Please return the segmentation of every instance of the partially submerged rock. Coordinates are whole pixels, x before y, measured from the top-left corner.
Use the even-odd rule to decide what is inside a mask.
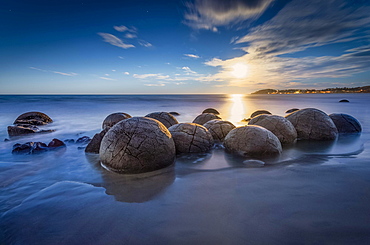
[[[65,143],[62,141],[58,139],[54,138],[47,146],[50,148],[55,148],[65,146]]]
[[[199,115],[193,120],[193,124],[194,123],[202,125],[211,120],[217,119],[221,119],[222,118],[216,115],[217,114],[209,113],[203,113]]]
[[[88,144],[85,149],[85,152],[90,153],[92,153],[99,154],[99,150],[100,148],[101,142],[106,133],[109,129],[110,128],[106,128],[99,133],[95,134],[91,140]]]
[[[293,108],[288,110],[284,113],[290,113],[300,110],[297,108]]]
[[[362,129],[361,125],[357,119],[347,114],[339,113],[332,113],[334,114],[330,114],[329,116],[333,121],[339,133],[361,133]]]
[[[254,112],[250,115],[250,118],[252,118],[262,114],[266,114],[271,115],[271,112],[270,112],[266,110],[258,110]]]
[[[279,155],[282,151],[282,147],[280,141],[271,131],[259,126],[250,125],[246,126],[238,127],[230,131],[228,135],[225,137],[224,142],[225,149],[230,152],[241,156],[248,157],[259,157]]]
[[[12,154],[36,154],[48,151],[57,149],[61,147],[65,147],[64,143],[58,139],[54,139],[47,145],[42,142],[27,142],[23,144],[18,143],[13,146]]]
[[[235,127],[232,123],[228,121],[224,121],[219,119],[213,119],[215,120],[211,120],[204,124],[203,126],[208,129],[208,130],[211,134],[215,142],[223,142],[223,141],[226,136],[231,130],[235,128]]]
[[[212,108],[208,108],[206,109],[201,113],[212,113],[218,115],[220,114],[216,109]]]
[[[144,116],[147,117],[152,118],[157,120],[161,122],[162,124],[168,128],[178,123],[177,119],[172,115],[170,113],[164,112],[154,112]]]
[[[130,115],[126,113],[120,112],[116,112],[118,113],[113,113],[107,116],[104,120],[102,124],[102,129],[104,130],[106,128],[110,128],[120,121],[126,119],[131,118],[131,115]]]
[[[327,114],[320,110],[313,108],[306,108],[292,113],[286,116],[286,117],[293,125],[296,129],[298,139],[309,140],[332,140],[336,138],[338,134],[338,131],[333,121]]]
[[[173,139],[175,143],[177,153],[197,153],[206,152],[210,150],[213,146],[214,142],[212,135],[204,126],[198,124],[192,123],[181,123],[173,126],[169,128],[170,133],[171,132]]]
[[[350,101],[346,99],[343,99],[338,102],[344,103],[342,102],[347,103]]]
[[[281,143],[284,144],[290,144],[295,142],[297,138],[297,133],[295,128],[290,121],[283,117],[275,115],[269,115],[263,114],[253,118],[249,121],[248,125],[257,125],[263,127],[267,129],[277,136]]]
[[[130,174],[134,174],[148,172],[164,168],[174,163],[176,150],[174,142],[170,133],[164,125],[157,120],[146,117],[134,117],[129,119],[121,121],[112,127],[105,135],[102,140],[99,152],[100,158],[104,166],[109,169],[116,172]]]
[[[51,129],[47,130],[41,130],[36,126],[31,125],[25,126],[27,125],[21,126],[16,125],[14,126],[8,126],[7,130],[10,137],[15,136],[19,136],[28,134],[39,133],[48,133],[56,131]]]
[[[8,128],[7,128],[9,136],[19,136],[28,134],[39,133],[47,133],[56,131],[54,130],[42,130],[37,127],[51,123],[53,121],[50,117],[45,114],[41,112],[29,112],[19,115],[14,122],[14,126],[8,126]]]
[[[83,136],[79,138],[76,140],[76,143],[81,144],[88,144],[91,140],[91,138],[87,136]]]

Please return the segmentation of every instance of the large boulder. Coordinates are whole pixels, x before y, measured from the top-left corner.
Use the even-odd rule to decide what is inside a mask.
[[[99,153],[102,164],[107,168],[113,171],[121,173],[132,174],[148,172],[164,168],[174,163],[176,150],[174,142],[170,133],[164,125],[157,120],[145,117],[134,117],[119,122],[115,125],[106,133],[101,142]]]
[[[333,121],[327,114],[320,110],[313,108],[305,108],[307,109],[302,109],[292,113],[286,116],[286,117],[293,125],[296,129],[298,139],[309,140],[332,140],[336,138],[338,134],[338,131]]]
[[[230,152],[241,156],[248,157],[258,157],[279,155],[282,151],[282,147],[280,141],[271,131],[259,126],[250,125],[246,126],[238,127],[230,131],[224,140],[224,145],[226,150]]]
[[[120,112],[116,112],[118,113],[113,113],[107,116],[104,120],[102,124],[102,129],[110,128],[120,121],[126,119],[131,118],[131,115],[130,115],[126,113]]]
[[[194,123],[202,125],[211,120],[217,119],[221,119],[222,118],[213,113],[203,113],[199,115],[193,120],[192,124],[193,123]]]
[[[220,114],[216,109],[212,108],[208,108],[206,109],[201,113],[212,113],[218,115]]]
[[[161,122],[162,124],[168,128],[178,123],[177,119],[172,115],[170,113],[164,112],[154,112],[144,116],[147,117],[152,118],[157,120]]]
[[[347,114],[339,113],[332,113],[334,114],[330,114],[329,116],[333,121],[339,133],[359,133],[363,130],[362,129],[361,125],[357,119]]]
[[[53,122],[53,120],[47,115],[45,113],[39,112],[33,111],[35,112],[30,112],[24,113],[17,117],[15,121],[14,122],[15,125],[22,125],[26,124],[31,125],[44,125]]]
[[[253,118],[249,121],[248,125],[257,125],[263,127],[267,129],[277,136],[281,143],[284,144],[290,144],[295,142],[297,138],[297,133],[295,128],[290,121],[283,117],[275,115],[269,115],[263,114]]]
[[[95,134],[91,140],[88,144],[85,149],[85,152],[90,153],[92,153],[99,154],[99,150],[100,148],[101,142],[103,138],[109,129],[107,126],[106,128],[99,133]]]
[[[210,150],[213,146],[214,142],[212,135],[204,126],[198,124],[192,123],[181,123],[173,126],[169,128],[170,133],[171,133],[175,143],[176,147],[176,153],[197,153],[206,152]]]
[[[232,123],[228,121],[224,121],[219,119],[213,119],[215,120],[211,120],[205,123],[203,126],[208,129],[208,130],[212,135],[215,142],[223,142],[223,141],[226,136],[231,130],[235,128],[235,127]]]

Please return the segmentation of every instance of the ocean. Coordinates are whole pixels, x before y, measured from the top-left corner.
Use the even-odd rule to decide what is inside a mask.
[[[370,94],[302,94],[280,95],[0,95],[0,244],[225,244],[370,244]],[[149,174],[129,176],[112,173],[101,167],[98,156],[85,153],[81,144],[67,143],[67,147],[60,150],[31,155],[12,155],[13,144],[31,141],[50,142],[54,137],[63,140],[89,136],[101,131],[102,122],[107,115],[116,112],[124,112],[134,116],[144,116],[152,112],[179,112],[178,122],[190,122],[205,109],[210,107],[216,108],[224,120],[229,120],[237,126],[246,125],[241,120],[248,117],[256,110],[263,109],[284,117],[285,111],[292,108],[316,108],[328,113],[344,113],[353,116],[361,123],[363,132],[359,135],[340,136],[336,141],[314,142],[298,142],[295,146],[284,147],[281,156],[271,159],[258,159],[250,161],[226,153],[222,146],[217,146],[209,153],[178,156],[174,165]],[[55,121],[45,128],[57,130],[52,133],[9,138],[7,128],[19,115],[29,111],[42,111]],[[348,99],[350,103],[338,103],[342,99]]]

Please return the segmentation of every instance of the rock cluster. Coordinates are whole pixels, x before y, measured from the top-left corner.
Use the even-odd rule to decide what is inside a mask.
[[[235,128],[235,127],[232,123],[228,121],[224,121],[219,119],[213,119],[215,120],[211,120],[205,123],[203,126],[208,129],[208,130],[211,134],[215,142],[223,142],[223,141],[226,136],[231,130]]]
[[[146,117],[133,117],[128,119],[121,121],[115,125],[106,133],[101,142],[99,153],[102,164],[109,169],[121,173],[133,174],[154,171],[169,166],[174,162],[176,150],[174,142],[170,133],[162,123],[154,119]]]
[[[13,126],[8,126],[7,130],[10,137],[23,135],[35,133],[47,133],[55,131],[53,130],[40,130],[38,126],[40,126],[48,124],[54,121],[51,118],[45,114],[41,112],[27,112],[17,117],[13,124],[15,125]]]
[[[147,117],[155,119],[159,121],[165,126],[168,128],[178,123],[177,119],[171,114],[166,112],[155,112],[148,114],[144,117]]]
[[[204,126],[198,124],[192,123],[181,123],[173,126],[168,129],[172,135],[173,139],[175,143],[177,153],[197,153],[206,152],[210,150],[213,146],[214,142],[212,135]]]
[[[29,142],[22,144],[16,143],[13,147],[12,153],[15,154],[35,154],[45,152],[47,151],[56,149],[60,147],[65,147],[65,145],[61,140],[57,139],[54,138],[48,145],[42,142]]]

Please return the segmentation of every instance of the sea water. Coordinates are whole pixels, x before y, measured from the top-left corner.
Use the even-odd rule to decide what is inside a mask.
[[[298,94],[294,95],[31,95],[0,95],[0,244],[329,244],[370,244],[370,167],[370,94]],[[129,176],[112,173],[101,167],[98,155],[84,153],[84,145],[72,143],[60,150],[33,155],[12,155],[13,144],[31,141],[50,142],[54,137],[62,140],[78,138],[85,135],[91,137],[101,130],[101,123],[107,115],[116,112],[124,112],[134,116],[144,116],[155,111],[178,112],[178,122],[190,122],[205,109],[210,107],[215,108],[221,113],[222,118],[240,126],[246,124],[242,120],[258,109],[265,109],[276,115],[284,116],[286,110],[293,108],[317,108],[327,113],[344,113],[354,116],[362,124],[363,132],[359,135],[340,136],[337,140],[326,142],[298,142],[295,146],[285,147],[281,156],[273,159],[244,159],[226,153],[222,146],[217,146],[209,153],[180,155],[173,166],[149,174]],[[8,137],[6,128],[21,114],[30,111],[41,111],[50,116],[55,122],[45,127],[57,130],[52,133],[10,138],[10,141],[2,141]],[[338,103],[342,99],[348,99],[350,103]]]

